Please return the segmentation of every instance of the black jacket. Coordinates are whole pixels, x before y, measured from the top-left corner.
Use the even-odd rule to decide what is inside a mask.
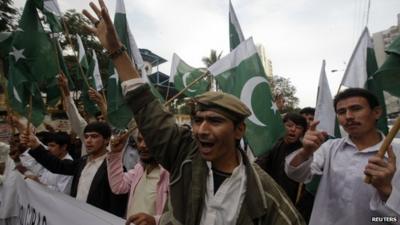
[[[120,217],[124,217],[126,210],[128,194],[117,195],[112,193],[108,180],[106,159],[104,160],[95,175],[91,184],[87,199],[87,203]],[[87,156],[74,160],[66,159],[62,160],[52,155],[41,145],[38,148],[30,150],[29,153],[33,158],[51,172],[54,173],[73,176],[73,179],[71,187],[71,196],[76,198],[80,175],[85,166],[87,161]]]

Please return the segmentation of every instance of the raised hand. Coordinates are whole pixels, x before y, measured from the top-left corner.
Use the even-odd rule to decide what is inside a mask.
[[[387,151],[388,156],[388,160],[383,159],[377,156],[374,156],[369,159],[364,171],[365,175],[371,176],[371,183],[378,191],[382,200],[385,201],[388,199],[392,191],[392,185],[391,181],[396,171],[396,158],[391,145]]]
[[[122,134],[114,136],[114,134],[112,138],[111,139],[110,145],[111,149],[111,152],[116,153],[120,152],[122,151],[129,136],[129,133],[127,132]]]
[[[103,96],[98,92],[94,89],[93,88],[89,88],[88,92],[89,98],[97,104],[100,105],[104,105],[105,103]]]
[[[70,94],[70,92],[68,84],[68,80],[66,76],[62,73],[57,76],[58,84],[62,92],[63,96],[64,96],[68,97]]]
[[[94,27],[87,27],[88,30],[97,36],[101,43],[103,47],[112,53],[120,49],[122,45],[119,39],[112,22],[110,17],[106,6],[103,0],[99,0],[100,9],[92,2],[90,2],[90,6],[94,12],[96,14],[97,18],[91,15],[87,10],[83,10],[83,14],[93,23]]]
[[[25,131],[20,134],[20,140],[21,144],[23,144],[29,148],[34,149],[38,147],[39,147],[40,144],[37,137],[36,137],[32,131],[25,130]]]
[[[316,128],[319,123],[319,121],[312,121],[309,128],[305,134],[303,140],[303,152],[308,155],[312,155],[322,144],[326,139],[327,137],[327,133],[322,131],[322,132],[317,130]]]

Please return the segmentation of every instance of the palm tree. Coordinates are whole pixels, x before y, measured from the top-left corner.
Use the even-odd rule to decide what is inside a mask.
[[[209,67],[221,58],[222,52],[222,50],[217,56],[217,51],[213,49],[212,48],[209,56],[210,57],[204,57],[203,56],[202,61],[206,66],[207,68]]]

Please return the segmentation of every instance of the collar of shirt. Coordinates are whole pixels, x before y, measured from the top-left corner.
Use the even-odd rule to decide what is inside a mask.
[[[105,159],[107,154],[106,153],[101,156],[94,159],[91,159],[91,157],[88,157],[87,162],[87,164],[96,164],[101,162]]]
[[[380,134],[382,138],[380,142],[374,145],[364,149],[361,151],[359,151],[356,145],[352,141],[349,136],[346,136],[344,140],[345,145],[349,145],[353,147],[354,147],[354,149],[362,154],[363,153],[377,152],[378,151],[380,147],[383,143],[385,137],[383,133],[379,131],[379,135]],[[343,148],[339,150],[342,150],[346,148]],[[387,156],[387,153],[385,153],[385,156]]]

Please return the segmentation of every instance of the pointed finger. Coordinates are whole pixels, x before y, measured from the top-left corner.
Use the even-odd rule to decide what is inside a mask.
[[[101,8],[107,8],[103,0],[100,0],[98,1]]]
[[[100,20],[101,16],[101,12],[99,8],[92,2],[89,3],[89,4],[92,9],[98,17]]]
[[[320,122],[321,121],[313,120],[315,121],[311,122],[309,129],[311,131],[315,131],[317,126]]]

